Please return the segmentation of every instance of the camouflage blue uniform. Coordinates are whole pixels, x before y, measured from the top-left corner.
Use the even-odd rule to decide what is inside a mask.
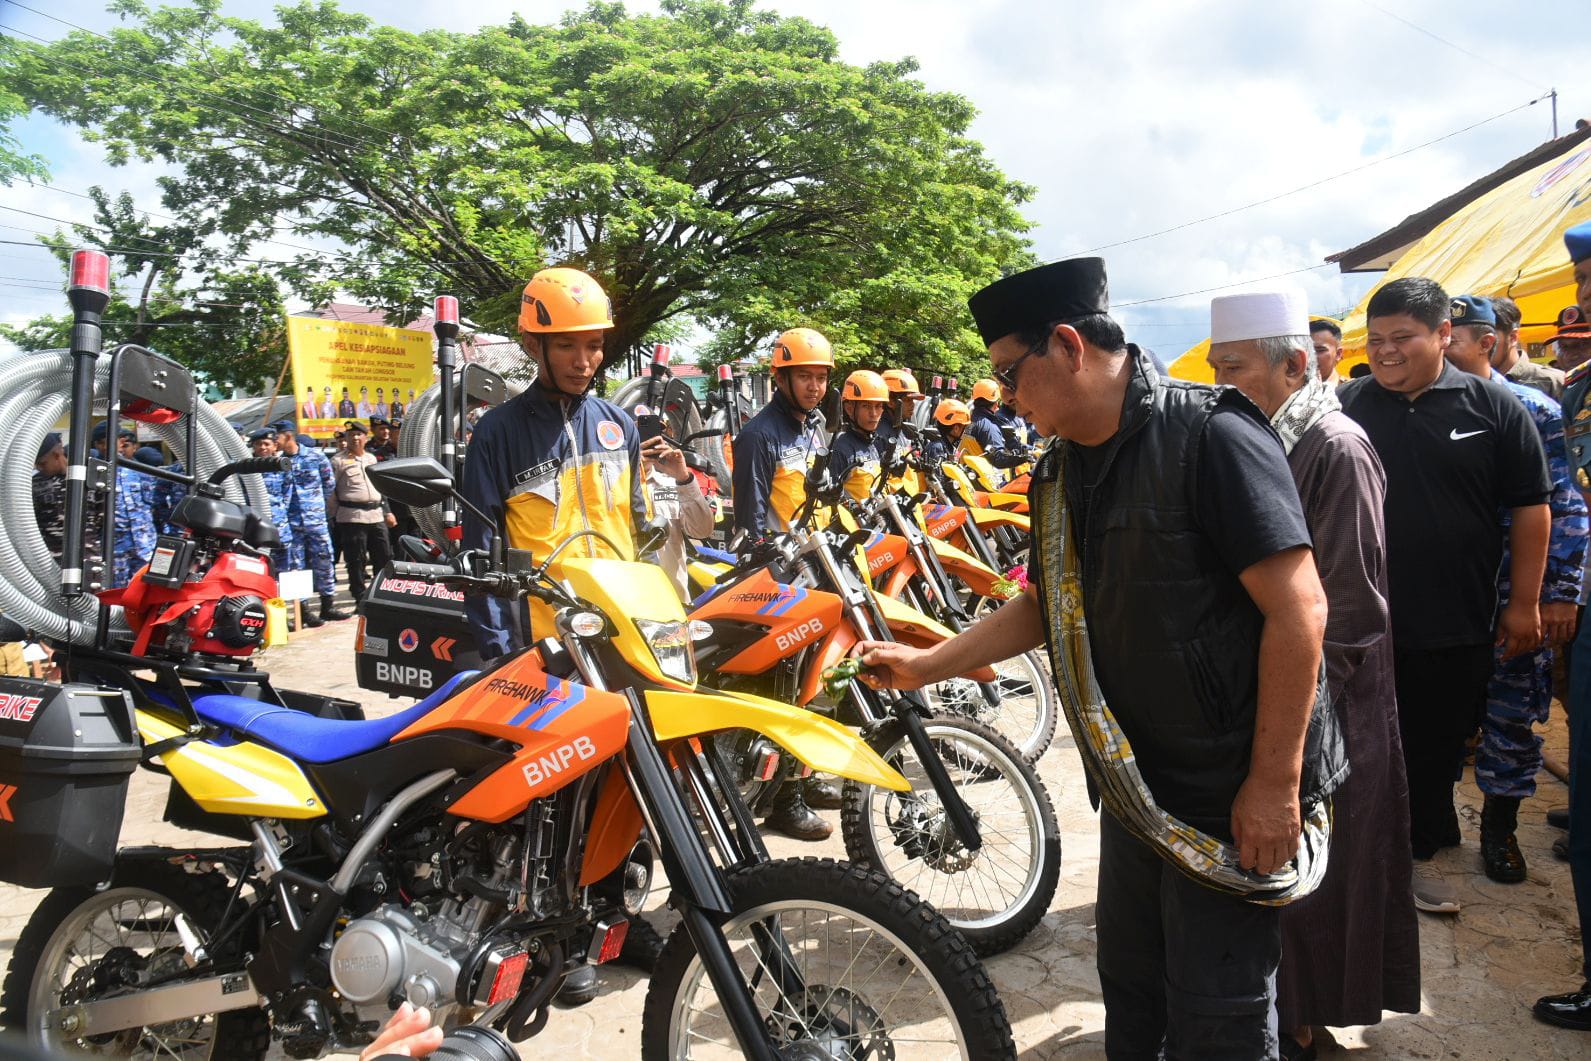
[[[328,460],[319,450],[307,445],[300,445],[297,453],[291,457],[293,468],[287,473],[292,485],[289,504],[289,516],[294,528],[294,539],[289,551],[290,568],[296,570],[309,569],[313,571],[316,594],[329,597],[337,592],[333,551],[326,511],[326,498],[335,490],[335,477]]]
[[[170,522],[172,514],[178,504],[187,496],[188,490],[186,486],[161,479],[152,480],[151,491],[151,501],[152,515],[158,532],[179,535],[183,529]],[[170,470],[180,473],[186,472],[181,461],[169,465]]]
[[[289,514],[289,506],[292,490],[292,482],[287,472],[266,472],[261,474],[269,496],[271,522],[277,527],[281,543],[272,553],[274,570],[278,573],[293,569],[291,551],[296,539]]]
[[[1553,648],[1545,647],[1504,661],[1499,655],[1488,689],[1487,709],[1475,763],[1476,781],[1483,794],[1525,799],[1535,793],[1535,778],[1541,767],[1541,739],[1532,727],[1547,720],[1552,694]],[[1588,508],[1575,484],[1568,455],[1562,411],[1558,403],[1540,391],[1494,374],[1493,379],[1507,386],[1528,410],[1544,444],[1554,488],[1550,499],[1551,527],[1547,562],[1540,602],[1579,602],[1587,550]],[[1505,605],[1509,599],[1511,551],[1505,546],[1499,577],[1499,602]]]
[[[155,546],[157,532],[153,516],[153,478],[119,465],[116,470],[116,486],[111,585],[117,587],[126,586],[134,574],[146,564]]]

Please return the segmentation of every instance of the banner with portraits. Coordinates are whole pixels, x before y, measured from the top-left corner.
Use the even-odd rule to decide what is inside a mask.
[[[287,334],[298,432],[321,438],[341,430],[345,420],[400,419],[416,396],[432,384],[434,378],[433,337],[429,332],[313,317],[287,316]]]

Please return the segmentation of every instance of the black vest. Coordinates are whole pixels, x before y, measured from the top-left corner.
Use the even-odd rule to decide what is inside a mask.
[[[1071,525],[1081,551],[1083,602],[1098,683],[1133,749],[1140,771],[1161,809],[1216,836],[1230,837],[1230,807],[1249,770],[1258,691],[1258,658],[1263,617],[1197,522],[1199,454],[1207,419],[1220,406],[1236,407],[1270,428],[1263,414],[1237,390],[1161,378],[1134,347],[1134,369],[1125,397],[1121,425],[1107,446],[1083,526]],[[1305,805],[1323,798],[1347,775],[1346,748],[1326,691],[1323,667],[1305,748],[1300,794]],[[1050,447],[1035,470],[1035,551],[1049,548],[1042,536],[1040,503],[1051,502],[1059,460],[1067,460],[1067,487],[1071,513],[1081,513],[1082,475],[1074,448],[1065,443]]]

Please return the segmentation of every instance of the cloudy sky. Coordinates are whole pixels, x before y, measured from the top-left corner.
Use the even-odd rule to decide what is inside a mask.
[[[1047,260],[1095,251],[1109,261],[1114,301],[1133,338],[1171,358],[1205,336],[1208,298],[1264,277],[1305,288],[1317,312],[1337,312],[1355,303],[1374,277],[1340,275],[1321,260],[1384,229],[1552,136],[1549,102],[1523,105],[1556,87],[1560,132],[1591,113],[1591,68],[1584,51],[1585,0],[1533,0],[1514,9],[1468,0],[1244,0],[1217,2],[1031,0],[765,0],[762,6],[828,25],[853,63],[915,55],[927,86],[966,95],[981,111],[973,131],[1004,171],[1039,189],[1028,209],[1037,253]],[[55,185],[79,193],[93,183],[130,191],[158,210],[148,172],[106,167],[98,150],[55,123],[33,118],[14,130],[29,148],[49,158]],[[566,3],[344,0],[343,6],[412,30],[440,27],[467,30],[517,11],[529,20],[555,21]],[[54,261],[29,248],[0,244],[0,319],[15,321],[62,307],[61,296],[15,277],[55,277]],[[114,24],[100,4],[76,0],[24,0],[43,14],[0,0],[0,30],[53,39],[69,31],[58,19],[98,30]],[[87,202],[47,188],[0,187],[0,239],[31,239],[26,230],[51,226],[16,209],[77,220]],[[268,19],[270,4],[229,0],[228,13]]]

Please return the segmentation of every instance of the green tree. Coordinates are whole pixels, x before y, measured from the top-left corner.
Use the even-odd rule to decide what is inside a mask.
[[[104,142],[109,159],[156,158],[181,168],[163,187],[164,209],[183,219],[205,246],[224,239],[233,255],[253,254],[282,229],[341,242],[346,254],[306,255],[265,266],[299,294],[316,300],[341,289],[401,316],[418,312],[433,291],[456,292],[482,327],[510,332],[521,284],[543,263],[575,263],[598,275],[614,296],[619,351],[684,320],[710,332],[712,360],[756,351],[782,328],[805,323],[829,333],[844,361],[955,370],[983,355],[963,306],[972,289],[1027,258],[1021,205],[1031,190],[1004,177],[966,133],[974,110],[962,97],[925,90],[910,59],[859,67],[841,62],[833,34],[807,21],[753,10],[750,0],[669,0],[660,15],[631,15],[619,3],[596,3],[550,27],[515,20],[470,34],[401,32],[319,2],[280,8],[276,26],[221,16],[219,0],[157,10],[123,0],[112,6],[128,23],[106,36],[76,32],[49,46],[16,46],[0,73],[0,88]]]

